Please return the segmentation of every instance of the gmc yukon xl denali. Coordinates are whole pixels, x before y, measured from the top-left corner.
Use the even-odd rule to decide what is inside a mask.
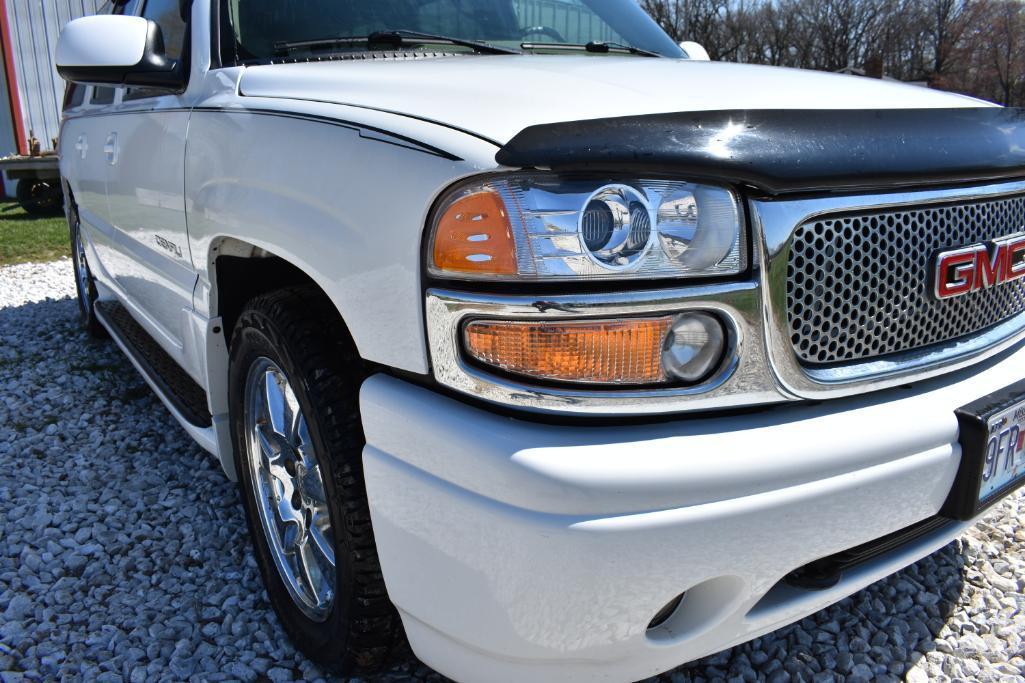
[[[56,52],[61,74],[73,84],[59,142],[81,315],[88,331],[113,337],[181,424],[238,481],[266,590],[285,630],[311,658],[348,674],[379,667],[403,632],[421,660],[458,681],[628,681],[649,676],[800,619],[944,546],[1025,477],[1025,122],[1022,112],[928,89],[854,77],[703,61],[694,46],[675,44],[630,0],[132,0],[66,26]]]

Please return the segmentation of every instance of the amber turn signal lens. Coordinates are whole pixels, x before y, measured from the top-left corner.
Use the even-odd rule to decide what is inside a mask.
[[[501,197],[493,191],[485,190],[461,197],[447,206],[438,221],[433,244],[433,260],[436,269],[453,273],[512,275],[517,273],[516,250],[508,213]]]
[[[473,321],[465,327],[465,342],[468,353],[480,362],[509,372],[547,380],[601,384],[646,384],[664,382],[667,378],[661,362],[662,347],[674,319],[668,317],[575,322]]]

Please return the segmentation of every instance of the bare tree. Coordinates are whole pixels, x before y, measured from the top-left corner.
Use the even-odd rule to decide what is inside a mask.
[[[640,0],[641,4],[674,39],[699,41],[714,59],[836,71],[849,70],[870,75],[925,83],[932,87],[958,91],[1010,105],[1025,103],[1025,4],[1020,0]]]
[[[1025,17],[1020,3],[1013,0],[998,0],[992,6],[992,39],[989,43],[992,65],[999,90],[1000,104],[1011,105],[1014,96],[1020,91],[1023,75],[1023,50],[1025,38]]]

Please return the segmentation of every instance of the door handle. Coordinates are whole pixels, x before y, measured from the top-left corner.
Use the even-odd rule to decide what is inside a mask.
[[[118,137],[117,133],[113,132],[108,135],[104,146],[104,150],[107,160],[110,165],[116,165],[118,160]]]
[[[84,134],[80,135],[76,142],[75,147],[79,154],[82,160],[86,159],[87,154],[88,150],[88,142],[87,138]]]

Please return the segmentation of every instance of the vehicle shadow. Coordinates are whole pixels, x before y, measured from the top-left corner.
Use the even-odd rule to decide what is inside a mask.
[[[311,680],[331,677],[295,650],[272,613],[251,552],[237,490],[169,415],[113,343],[91,340],[79,329],[76,302],[62,298],[0,309],[0,670],[35,671],[44,679],[65,676],[91,678],[108,671],[130,678],[225,676],[238,679]],[[749,680],[900,680],[925,656],[949,677],[971,677],[981,630],[973,620],[986,595],[974,577],[972,540],[964,536],[929,557],[800,622],[753,641],[678,668],[652,680],[667,681],[742,679]],[[422,665],[405,645],[396,652],[389,670],[365,681],[447,680]],[[19,609],[9,606],[20,594]]]

